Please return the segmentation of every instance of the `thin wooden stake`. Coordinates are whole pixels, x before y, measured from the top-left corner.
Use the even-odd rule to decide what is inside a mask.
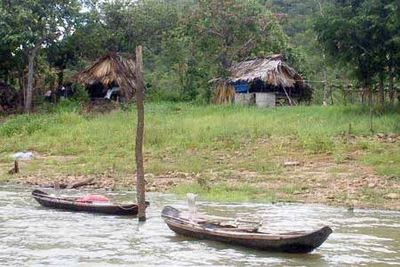
[[[10,174],[14,174],[19,173],[19,165],[17,160],[15,160],[14,163],[14,167],[7,172]]]
[[[136,100],[138,116],[136,136],[135,156],[136,158],[137,180],[137,191],[138,213],[138,217],[139,221],[146,221],[146,216],[145,211],[146,207],[145,202],[145,183],[144,178],[143,155],[143,145],[144,123],[144,110],[143,97],[144,85],[142,75],[142,46],[138,45],[136,48]]]
[[[294,104],[291,98],[287,92],[287,91],[284,86],[283,89],[287,98],[289,102],[290,107],[291,106],[294,106]]]
[[[372,133],[374,132],[373,117],[374,113],[373,100],[373,94],[371,86],[369,88],[369,106],[370,110],[369,108],[370,117],[369,115],[370,119],[370,132]]]

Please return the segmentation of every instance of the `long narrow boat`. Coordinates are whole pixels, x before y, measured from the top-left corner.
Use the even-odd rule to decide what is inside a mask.
[[[308,253],[319,247],[328,237],[332,233],[332,229],[328,225],[314,231],[304,231],[281,233],[280,234],[260,232],[257,227],[249,228],[235,226],[231,225],[228,227],[226,225],[198,217],[194,219],[180,211],[170,206],[165,206],[162,211],[162,217],[171,230],[178,234],[201,239],[205,239],[224,242],[263,250],[280,252],[299,253]]]
[[[99,201],[94,201],[86,200],[85,197],[65,197],[67,196],[59,197],[48,193],[41,190],[36,189],[32,193],[33,198],[41,205],[49,208],[66,210],[83,212],[100,213],[114,215],[137,215],[138,211],[138,206],[136,203],[128,204],[115,204],[109,201],[105,201],[102,199]],[[146,208],[149,204],[149,202],[146,202]]]

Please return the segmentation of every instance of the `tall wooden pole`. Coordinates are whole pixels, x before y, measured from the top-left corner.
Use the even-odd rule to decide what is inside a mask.
[[[326,65],[326,61],[325,48],[321,49],[323,50],[323,71],[323,105],[326,106],[328,102],[328,95],[327,80]],[[324,17],[323,9],[322,8],[322,4],[320,0],[318,3],[319,4],[320,12],[321,16]]]
[[[139,221],[146,221],[145,207],[145,183],[144,178],[143,155],[143,145],[144,123],[144,112],[143,95],[144,87],[142,71],[142,46],[138,45],[136,48],[136,98],[137,109],[138,115],[136,137],[135,155],[136,159],[137,179],[137,191],[138,213],[138,217]]]

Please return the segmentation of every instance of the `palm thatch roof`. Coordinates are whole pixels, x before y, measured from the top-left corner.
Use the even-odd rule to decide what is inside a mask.
[[[233,83],[241,81],[246,81],[250,83],[257,80],[262,81],[267,84],[279,87],[289,88],[300,87],[304,86],[303,78],[292,68],[283,61],[282,55],[278,54],[264,57],[253,57],[247,58],[242,61],[235,64],[230,68],[229,72],[230,74],[228,78],[223,80],[224,82]],[[221,82],[222,79],[219,78],[211,80],[211,82]]]
[[[312,98],[312,88],[306,84],[300,74],[287,64],[284,61],[282,55],[278,54],[274,55],[261,57],[250,57],[232,65],[229,71],[228,77],[222,78],[216,78],[208,81],[216,86],[217,96],[217,103],[232,101],[232,94],[244,88],[239,89],[244,84],[248,84],[247,92],[251,93],[258,92],[274,92],[280,97],[288,98],[290,106],[294,104],[293,99],[294,98],[300,101],[310,101]],[[224,88],[221,93],[221,88]]]
[[[92,65],[86,68],[73,76],[73,80],[76,80],[81,83],[87,86],[99,83],[106,85],[116,82],[120,87],[121,91],[128,100],[132,98],[135,92],[136,88],[136,84],[135,69],[136,71],[135,57],[131,56],[125,57],[120,54],[116,53],[110,53],[100,58]]]

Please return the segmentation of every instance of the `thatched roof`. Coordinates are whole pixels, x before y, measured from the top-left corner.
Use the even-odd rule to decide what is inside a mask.
[[[90,85],[101,82],[103,85],[107,85],[113,82],[117,82],[120,87],[123,94],[128,98],[132,98],[134,94],[136,86],[135,69],[135,57],[133,56],[124,57],[117,53],[110,53],[100,58],[92,65],[86,68],[73,76],[72,78],[85,85]]]
[[[234,83],[240,81],[252,82],[258,80],[260,80],[268,84],[275,86],[281,86],[286,88],[303,87],[303,79],[296,71],[284,62],[282,56],[278,54],[264,57],[253,57],[247,58],[242,61],[235,64],[229,69],[230,75],[227,79],[224,79],[225,82]],[[221,81],[221,79],[214,79],[210,81],[215,82]]]

